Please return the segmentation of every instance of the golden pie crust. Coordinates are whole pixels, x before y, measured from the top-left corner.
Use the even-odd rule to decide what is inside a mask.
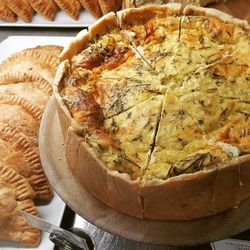
[[[26,220],[22,216],[19,212],[19,210],[22,210],[36,216],[39,214],[31,198],[28,198],[23,200],[19,200],[17,194],[15,193],[19,191],[11,185],[7,183],[0,180],[0,191],[1,189],[0,195],[1,199],[0,204],[0,237],[1,239],[17,241],[22,243],[22,245],[29,246],[38,246],[40,239],[40,233],[38,229],[32,228]]]
[[[25,72],[10,72],[8,73],[0,74],[0,94],[5,95],[17,95],[26,99],[36,105],[42,109],[44,109],[49,97],[52,93],[52,88],[48,81],[43,78],[35,73]]]
[[[90,14],[91,12],[91,15],[97,19],[101,17],[102,16],[102,12],[100,6],[98,2],[98,0],[79,0],[85,10],[86,9]]]
[[[16,15],[7,5],[5,1],[6,0],[0,0],[0,19],[1,19],[8,22],[16,22]]]
[[[40,234],[39,230],[32,228],[29,224],[20,214],[18,210],[23,210],[36,216],[38,215],[38,211],[34,204],[32,200],[35,196],[35,192],[31,187],[26,179],[11,168],[5,165],[0,165],[0,194],[1,198],[0,215],[0,238],[2,239],[18,241],[27,246],[37,246],[40,241]]]
[[[80,12],[81,6],[80,2],[77,0],[55,0],[55,1],[61,10],[62,10],[66,13],[71,17],[76,20],[77,20]]]
[[[32,7],[38,14],[51,21],[55,19],[54,18],[58,10],[58,6],[56,4],[54,0],[29,0],[29,2]]]
[[[19,17],[24,21],[28,23],[31,22],[32,18],[34,14],[34,11],[31,6],[28,0],[6,0],[6,3],[9,8]]]
[[[121,9],[122,3],[122,1],[120,0],[99,0],[99,3],[103,14],[106,14],[110,12],[115,12]]]
[[[12,55],[5,60],[0,64],[0,71],[1,73],[17,71],[22,71],[35,72],[40,75],[44,78],[51,83],[53,82],[54,76],[59,63],[59,61],[58,57],[48,54],[50,53],[45,53],[40,47],[36,48],[32,48],[18,52]]]
[[[239,207],[242,202],[250,197],[250,161],[248,137],[245,133],[241,148],[247,151],[242,155],[238,154],[238,150],[226,143],[214,146],[213,141],[208,141],[208,147],[211,152],[216,148],[226,156],[224,161],[219,161],[203,169],[199,169],[207,155],[199,151],[197,160],[192,155],[182,160],[172,163],[168,176],[159,177],[156,169],[145,168],[142,172],[142,176],[135,178],[128,172],[124,172],[117,168],[112,169],[112,153],[108,153],[110,148],[115,148],[112,137],[106,138],[101,126],[110,118],[100,114],[96,104],[99,100],[94,87],[93,92],[88,92],[92,79],[95,85],[99,86],[98,78],[106,75],[110,82],[117,76],[109,75],[109,71],[127,77],[132,67],[125,67],[123,71],[118,69],[138,58],[138,70],[144,73],[135,79],[138,81],[146,81],[148,71],[156,71],[158,67],[163,67],[161,63],[162,58],[153,64],[152,48],[157,46],[157,41],[173,36],[174,41],[169,40],[164,44],[166,51],[160,51],[165,57],[170,56],[171,60],[164,62],[164,73],[170,71],[172,76],[167,79],[169,85],[165,86],[155,80],[156,87],[165,87],[157,89],[164,98],[165,107],[170,107],[170,113],[177,109],[179,118],[175,118],[177,123],[182,120],[186,112],[178,109],[178,95],[184,99],[185,88],[180,88],[174,97],[166,95],[165,88],[172,91],[182,75],[186,75],[185,82],[189,83],[189,75],[194,76],[204,74],[204,79],[213,77],[206,75],[207,70],[214,67],[224,76],[226,71],[234,69],[229,75],[236,76],[236,67],[242,67],[242,72],[248,71],[250,65],[249,58],[245,54],[250,54],[249,47],[249,27],[247,22],[236,19],[220,11],[199,7],[189,6],[183,7],[178,4],[169,4],[162,6],[150,6],[125,10],[120,12],[116,15],[112,13],[107,14],[90,27],[88,32],[84,31],[80,32],[72,42],[65,47],[60,56],[62,62],[59,66],[53,86],[66,147],[66,158],[69,166],[80,183],[92,194],[98,199],[113,208],[121,212],[141,219],[145,218],[160,220],[191,220],[216,214],[232,208]],[[110,58],[105,58],[102,53],[111,53],[112,57],[117,54],[104,43],[109,41],[111,34],[116,47],[127,46],[125,51],[131,51],[127,58],[122,57],[123,62],[110,69]],[[201,61],[201,68],[196,68],[196,56],[192,61],[189,57],[185,58],[185,63],[173,67],[174,63],[178,62],[188,49],[194,53],[196,49],[196,41],[202,46],[201,55],[197,54]],[[187,140],[192,136],[196,141],[196,133],[193,127],[199,126],[200,130],[206,125],[206,120],[198,121],[198,126],[192,117],[184,128]],[[148,161],[148,166],[153,166],[154,160],[157,156],[158,131],[164,131],[165,125],[160,123],[165,119],[161,118],[156,129],[155,140],[151,149],[151,157]],[[178,173],[178,169],[191,159],[199,170],[183,173]],[[165,33],[150,26],[167,17],[169,18],[165,27]],[[215,47],[204,46],[203,33],[207,32],[211,39],[207,41]],[[208,25],[208,29],[201,30],[196,27],[196,20],[201,20],[201,24]],[[235,50],[231,46],[230,39],[234,39],[242,46]],[[227,142],[228,128],[219,135]],[[173,133],[178,126],[174,126],[164,134]],[[158,35],[156,42],[150,39],[151,34]],[[223,117],[228,110],[227,107],[219,114]],[[98,54],[98,47],[108,49]],[[113,125],[115,129],[110,134],[117,135],[117,127]],[[248,110],[247,101],[241,100],[244,106]],[[179,144],[184,147],[183,139],[179,138]],[[213,44],[217,36],[219,41],[217,46]],[[222,70],[218,65],[228,65]],[[91,57],[95,52],[99,57],[95,58]],[[205,99],[199,106],[207,104]],[[73,80],[68,86],[67,79]],[[134,117],[128,113],[127,119]],[[117,164],[121,163],[125,159],[121,158]],[[245,77],[246,85],[250,78]],[[216,79],[218,71],[212,76]],[[215,60],[206,62],[215,56]],[[79,83],[82,89],[76,89]],[[249,123],[244,130],[248,131]],[[191,124],[189,132],[186,128]],[[105,145],[111,145],[107,150]],[[232,61],[233,67],[228,66]],[[196,93],[195,89],[189,91]],[[124,96],[119,95],[119,100]],[[80,81],[77,77],[78,72]]]
[[[20,133],[15,127],[10,125],[1,123],[0,126],[0,136],[1,158],[1,164],[13,169],[28,180],[30,184],[36,193],[36,198],[44,200],[49,200],[52,196],[52,192],[40,162],[40,158],[38,153],[31,147],[25,136]]]

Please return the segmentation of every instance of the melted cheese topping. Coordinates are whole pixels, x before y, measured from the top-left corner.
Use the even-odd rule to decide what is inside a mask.
[[[61,95],[76,122],[82,127],[81,132],[86,141],[103,161],[109,169],[129,174],[132,180],[140,178],[142,182],[156,178],[164,179],[181,174],[195,172],[210,166],[226,162],[241,155],[250,153],[250,68],[250,43],[249,32],[234,24],[224,23],[213,17],[195,16],[155,16],[142,24],[138,22],[133,25],[123,25],[123,30],[115,28],[98,38],[94,39],[82,52],[71,59],[70,66],[62,82]]]

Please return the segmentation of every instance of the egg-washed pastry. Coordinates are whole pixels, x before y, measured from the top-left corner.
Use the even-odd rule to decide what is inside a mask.
[[[209,4],[209,3],[224,2],[227,0],[123,0],[123,8],[139,7],[148,5],[157,4],[162,4],[173,3],[177,2],[182,4],[185,5],[192,4],[200,6],[205,6]]]
[[[32,48],[15,53],[10,56],[0,64],[0,73],[12,72],[21,71],[35,72],[40,75],[44,78],[51,83],[52,83],[55,75],[55,73],[59,63],[59,59],[57,56],[49,55],[51,54],[45,52],[38,47],[38,48],[34,47],[36,48]]]
[[[32,7],[38,14],[51,21],[55,19],[54,18],[58,10],[58,7],[54,0],[29,0],[29,2]]]
[[[99,0],[99,3],[103,14],[106,14],[113,11],[115,12],[121,9],[122,3],[122,1],[120,0]]]
[[[55,45],[38,45],[38,46],[30,48],[25,49],[22,51],[35,51],[46,54],[47,55],[54,57],[59,57],[59,55],[63,49],[63,46]]]
[[[29,72],[7,72],[9,73],[0,74],[0,95],[16,95],[24,98],[36,105],[43,110],[52,92],[52,88],[48,81],[43,78],[35,73]]]
[[[25,246],[38,246],[40,239],[40,231],[30,226],[26,219],[22,217],[19,211],[20,210],[24,211],[36,216],[38,215],[38,211],[34,204],[32,200],[32,190],[28,184],[22,180],[20,175],[19,182],[23,182],[22,186],[18,186],[3,180],[0,177],[0,239],[9,240],[20,242]],[[20,195],[24,195],[24,194],[28,197],[24,199],[22,197],[20,200]],[[31,196],[26,194],[31,193]]]
[[[5,1],[6,0],[0,0],[0,19],[1,19],[8,22],[16,22],[17,17],[16,16],[16,15],[7,5]]]
[[[91,13],[91,15],[97,19],[101,17],[102,15],[102,11],[99,4],[98,0],[79,0],[82,5],[84,9],[90,13]]]
[[[90,27],[88,32],[80,32],[62,52],[59,58],[63,60],[58,69],[54,83],[54,92],[65,141],[66,149],[65,154],[69,167],[81,185],[102,202],[119,211],[140,218],[163,220],[191,220],[216,214],[237,206],[250,197],[250,138],[249,134],[250,124],[249,116],[250,108],[250,47],[249,36],[250,28],[247,22],[232,17],[220,11],[190,5],[172,4],[163,5],[151,5],[107,14]]]
[[[62,10],[66,13],[72,18],[75,20],[77,20],[80,12],[81,6],[80,2],[77,0],[55,0],[55,1],[61,10]]]
[[[35,149],[38,147],[38,134],[40,123],[42,116],[42,111],[39,107],[27,100],[19,96],[13,95],[0,95],[0,106],[2,111],[0,115],[0,122],[3,123],[15,126],[20,130],[20,132],[24,133],[28,140],[30,145]]]
[[[34,11],[30,4],[28,0],[5,0],[8,7],[19,17],[25,22],[30,23],[32,20],[33,14],[34,16]]]
[[[52,192],[47,179],[41,166],[39,154],[34,150],[25,137],[25,135],[20,132],[12,125],[0,123],[0,139],[1,157],[0,164],[7,166],[13,169],[28,180],[31,186],[36,193],[36,199],[48,200],[52,197]]]
[[[18,210],[24,210],[27,212],[37,216],[39,212],[32,201],[35,196],[35,192],[31,187],[26,179],[11,168],[4,165],[0,165],[0,193],[1,199],[0,204],[0,239],[11,240],[18,241],[25,245],[30,246],[35,246],[39,244],[40,240],[40,232],[36,229],[30,227],[28,223],[23,219]]]

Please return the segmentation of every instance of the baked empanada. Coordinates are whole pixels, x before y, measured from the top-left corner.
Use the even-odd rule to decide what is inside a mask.
[[[28,0],[5,0],[8,7],[19,17],[24,21],[28,23],[32,21],[32,18],[34,14],[34,11],[30,4]]]
[[[35,151],[33,149],[25,137],[13,126],[6,124],[0,123],[0,164],[7,166],[13,169],[28,180],[31,186],[36,193],[36,198],[45,200],[49,200],[52,196],[52,192],[44,172],[41,164],[39,154]]]
[[[15,13],[7,6],[5,0],[0,0],[0,19],[1,19],[8,22],[16,22],[16,18],[17,18]]]
[[[29,2],[30,4],[37,13],[47,19],[51,21],[53,20],[58,9],[58,7],[55,2],[54,0],[29,0]]]
[[[40,53],[44,53],[50,56],[57,57],[59,57],[60,54],[63,49],[63,46],[55,45],[40,45],[32,48],[28,48],[22,51],[38,51]]]
[[[34,150],[38,151],[38,133],[41,119],[42,115],[42,110],[37,106],[33,104],[27,100],[21,97],[14,95],[0,95],[0,107],[1,111],[0,114],[0,122],[3,123],[13,125],[17,127],[25,136]]]
[[[14,54],[9,57],[0,64],[0,73],[18,71],[30,71],[35,72],[40,75],[44,78],[51,83],[52,83],[54,78],[57,67],[59,63],[60,62],[58,57],[47,54],[49,53],[44,53],[44,52],[35,48],[31,48],[31,49],[21,51]]]
[[[106,14],[113,11],[114,12],[119,11],[117,10],[121,9],[122,4],[122,0],[99,0],[99,3],[103,14]]]
[[[98,0],[79,0],[84,8],[90,13],[91,13],[91,15],[97,19],[101,17],[102,15],[102,13]]]
[[[5,95],[17,95],[22,97],[30,101],[34,104],[38,106],[42,109],[44,108],[47,102],[49,97],[52,93],[52,88],[48,81],[43,78],[35,73],[31,72],[8,72],[0,75],[0,94]]]
[[[32,200],[33,196],[31,195],[24,199],[19,197],[18,193],[22,192],[23,187],[18,186],[3,180],[0,176],[0,179],[0,232],[0,239],[18,241],[27,246],[37,246],[40,241],[40,231],[30,226],[26,220],[19,212],[19,210],[25,211],[33,215],[38,215],[38,211],[34,204]],[[32,190],[28,184],[27,185],[23,183],[23,185],[26,185],[26,192],[31,192]]]
[[[75,20],[77,20],[80,12],[81,6],[80,2],[77,0],[55,0],[55,1],[60,8],[62,10]]]
[[[0,181],[8,183],[12,187],[15,194],[17,200],[22,201],[22,200],[31,199],[35,198],[35,194],[36,195],[34,191],[27,180],[21,175],[17,173],[14,169],[7,167],[9,166],[4,165],[0,165]]]

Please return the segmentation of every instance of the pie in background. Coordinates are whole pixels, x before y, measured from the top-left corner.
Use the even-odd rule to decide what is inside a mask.
[[[80,12],[81,6],[80,2],[77,0],[55,0],[56,3],[59,7],[62,10],[66,13],[72,18],[75,20],[77,20]]]
[[[28,0],[5,0],[8,7],[19,17],[25,22],[27,23],[31,22],[32,18],[34,14],[34,11],[30,4]]]
[[[248,181],[250,174],[250,163],[249,111],[250,57],[249,26],[246,21],[240,20],[214,9],[173,3],[164,5],[152,5],[106,14],[86,31],[80,32],[72,42],[65,47],[60,56],[62,61],[58,68],[53,88],[66,146],[65,154],[69,167],[80,183],[95,197],[109,206],[123,213],[142,219],[169,220],[190,220],[213,215],[238,206],[250,197],[250,186]]]
[[[110,12],[115,12],[121,9],[122,5],[122,0],[99,0],[100,8],[101,6],[102,14],[104,15]]]
[[[6,0],[0,0],[0,19],[1,19],[8,22],[16,22],[16,15],[7,5],[5,1]]]
[[[98,0],[79,0],[81,3],[84,9],[90,13],[91,13],[91,15],[97,19],[101,17],[102,15],[102,11],[99,4]]]
[[[40,15],[51,21],[55,19],[54,18],[58,10],[58,7],[54,0],[29,0],[29,2],[33,9]]]

